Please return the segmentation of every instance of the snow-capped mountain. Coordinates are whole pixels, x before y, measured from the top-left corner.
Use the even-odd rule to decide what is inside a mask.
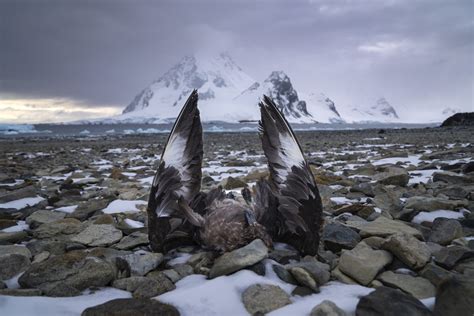
[[[357,107],[353,107],[350,112],[347,116],[352,122],[395,122],[399,121],[399,117],[395,109],[386,99],[382,97],[377,100],[374,105],[370,106],[369,108]]]
[[[344,121],[337,109],[335,103],[323,93],[310,93],[306,98],[308,111],[312,114],[315,121],[322,123],[343,123]]]
[[[289,77],[282,71],[273,71],[268,78],[261,83],[256,82],[253,84],[234,99],[234,102],[242,107],[246,107],[246,104],[251,104],[254,108],[258,110],[256,106],[259,100],[264,94],[272,98],[288,120],[291,122],[308,123],[316,122],[308,111],[306,102],[299,99],[297,91],[294,88]],[[253,117],[253,120],[258,120],[261,114],[257,111]]]
[[[198,89],[201,118],[204,122],[215,121],[237,122],[246,121],[257,121],[261,118],[257,104],[264,93],[273,99],[290,122],[295,123],[331,123],[376,121],[381,122],[392,122],[398,120],[398,115],[394,108],[383,98],[379,99],[373,106],[365,109],[358,107],[350,110],[346,107],[337,110],[335,102],[322,93],[303,94],[295,88],[288,75],[281,71],[273,71],[268,78],[262,81],[257,81],[244,72],[226,52],[209,59],[197,58],[193,56],[187,56],[139,93],[123,111],[121,115],[100,121],[107,123],[115,122],[132,123],[166,123],[174,121],[187,97],[193,89]]]

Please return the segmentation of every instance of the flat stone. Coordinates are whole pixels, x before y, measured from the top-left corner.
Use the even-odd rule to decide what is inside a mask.
[[[274,249],[269,252],[268,257],[268,258],[273,260],[281,264],[286,264],[290,262],[290,260],[299,260],[300,258],[298,251],[289,249]]]
[[[148,234],[147,234],[140,232],[133,232],[133,233],[129,235],[122,238],[119,243],[115,244],[113,247],[118,249],[125,250],[132,249],[138,246],[143,245],[147,245],[149,242],[148,238]]]
[[[428,239],[428,241],[437,243],[441,245],[447,245],[451,243],[454,239],[459,238],[463,236],[463,230],[462,226],[458,220],[454,219],[440,218],[436,218],[433,222],[432,229]]]
[[[131,276],[131,277],[119,279],[114,281],[112,284],[113,287],[131,292],[133,292],[138,289],[137,288],[150,281],[150,279],[146,277],[140,276]]]
[[[434,309],[434,315],[441,315],[470,316],[474,315],[474,278],[458,277],[452,277],[441,283],[437,290]]]
[[[246,182],[245,182],[241,180],[230,176],[224,179],[220,182],[220,184],[224,189],[229,190],[233,189],[238,188],[246,187],[247,186]]]
[[[309,288],[315,292],[315,293],[319,293],[319,288],[317,283],[311,275],[311,274],[304,269],[299,267],[294,267],[289,269],[289,270],[291,274],[298,283]]]
[[[444,198],[436,197],[415,196],[407,199],[405,203],[404,207],[408,209],[412,209],[416,211],[425,211],[446,210],[453,210],[462,207],[467,206],[466,202],[458,200],[449,200]]]
[[[338,252],[342,249],[352,249],[357,245],[360,240],[360,235],[350,228],[338,223],[330,223],[324,227],[322,237],[325,247],[331,251]]]
[[[339,267],[336,266],[331,272],[331,276],[336,279],[343,283],[348,284],[356,284],[358,285],[359,283],[353,279],[342,272],[340,271]]]
[[[72,295],[79,295],[80,292],[90,287],[98,287],[107,285],[115,278],[115,270],[111,264],[101,259],[94,257],[88,257],[88,253],[83,251],[74,251],[61,255],[51,257],[42,262],[33,264],[22,274],[18,281],[21,286],[25,288],[35,288],[42,289],[45,295],[57,296]]]
[[[448,269],[452,269],[460,260],[466,259],[474,257],[474,251],[468,248],[460,246],[452,246],[448,247],[444,247],[439,251],[433,253],[434,261],[441,266]]]
[[[400,260],[411,268],[416,270],[424,267],[431,257],[431,252],[427,245],[417,239],[411,235],[399,233],[391,236],[382,244],[382,248],[389,251],[393,254]]]
[[[340,271],[362,284],[367,285],[373,280],[380,270],[392,261],[392,256],[389,252],[382,250],[374,250],[363,242],[361,242],[353,249],[349,251],[343,251],[340,259],[339,266]]]
[[[1,289],[0,292],[0,296],[4,295],[7,296],[40,296],[42,295],[42,291],[38,289]]]
[[[452,172],[436,172],[434,173],[433,174],[433,182],[439,182],[439,181],[448,183],[455,184],[465,185],[474,183],[474,181],[473,177],[470,177]]]
[[[47,223],[40,225],[37,229],[33,231],[33,236],[38,239],[42,239],[51,238],[61,235],[71,235],[79,233],[83,228],[83,224],[79,220],[72,218],[64,218],[53,222]]]
[[[375,220],[364,225],[360,226],[360,234],[362,237],[377,236],[382,237],[386,237],[393,234],[400,233],[404,233],[418,238],[422,238],[422,234],[420,231],[405,224],[402,221],[392,220],[382,216],[380,216]]]
[[[153,315],[172,316],[179,316],[180,314],[176,308],[170,305],[162,303],[156,300],[144,299],[126,298],[124,299],[117,299],[111,300],[102,304],[87,308],[82,312],[81,316],[149,316]]]
[[[27,232],[23,231],[19,231],[17,232],[0,232],[0,244],[15,244],[25,240],[29,237],[28,236]]]
[[[25,220],[28,225],[30,225],[30,228],[33,229],[41,225],[41,224],[54,222],[56,221],[64,218],[66,214],[63,212],[56,212],[49,210],[39,210],[29,215]]]
[[[162,274],[158,274],[153,276],[153,278],[147,278],[148,282],[143,283],[139,285],[133,293],[133,298],[151,298],[165,293],[174,290],[176,287],[171,281]]]
[[[114,227],[113,225],[104,224],[96,225],[94,224],[89,226],[84,230],[80,233],[72,238],[71,237],[71,241],[80,243],[85,245],[92,246],[106,246],[111,245],[118,242],[122,237],[122,232]]]
[[[330,277],[330,269],[329,265],[322,263],[318,261],[312,257],[308,256],[299,262],[288,264],[284,267],[290,270],[295,267],[302,268],[306,270],[317,283],[318,286],[324,285],[329,281]]]
[[[275,285],[263,284],[254,284],[246,289],[243,293],[242,298],[243,303],[246,309],[251,315],[260,314],[265,314],[277,309],[292,303],[288,295],[279,287]]]
[[[256,239],[247,245],[241,248],[235,250],[231,252],[225,253],[220,257],[216,259],[210,271],[209,276],[211,279],[222,275],[227,275],[233,273],[242,269],[249,266],[253,265],[262,260],[266,258],[268,254],[268,250],[265,244],[260,239]]]
[[[106,208],[110,201],[109,199],[94,199],[79,203],[78,207],[70,214],[67,215],[67,217],[75,218],[79,220],[83,221],[87,219],[96,212]]]
[[[162,261],[164,257],[161,253],[154,253],[142,251],[134,253],[118,257],[117,260],[125,262],[128,266],[130,270],[130,274],[133,276],[144,276],[149,272],[157,268]]]
[[[431,316],[432,314],[430,310],[417,299],[411,295],[403,293],[402,291],[383,286],[376,289],[376,290],[365,296],[360,299],[357,305],[355,315],[358,316],[399,316],[403,315],[418,316]]]
[[[438,286],[445,280],[455,275],[451,272],[439,266],[432,262],[429,262],[419,273],[422,277],[430,281],[433,285]]]
[[[310,316],[345,316],[347,315],[345,311],[340,308],[334,303],[333,302],[328,300],[324,300],[313,308],[310,313]]]
[[[273,270],[281,280],[290,284],[296,285],[298,284],[294,277],[292,275],[285,267],[278,265],[275,264],[271,266]]]
[[[391,271],[387,271],[380,274],[377,278],[379,280],[384,284],[393,287],[399,288],[405,292],[410,294],[419,299],[422,299],[435,296],[435,287],[427,280],[421,277],[414,277],[410,275],[405,274],[395,273]]]
[[[389,185],[395,185],[399,186],[404,187],[408,184],[409,180],[409,175],[407,171],[403,168],[389,166],[384,168],[382,173],[377,173],[373,178],[378,184]]]

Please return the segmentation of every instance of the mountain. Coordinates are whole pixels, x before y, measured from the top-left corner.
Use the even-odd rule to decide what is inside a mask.
[[[395,109],[386,99],[382,97],[377,100],[374,105],[370,106],[369,108],[357,107],[353,107],[348,115],[352,122],[386,122],[384,123],[393,122],[399,122],[399,117]]]
[[[273,99],[285,116],[290,122],[309,123],[316,122],[312,116],[308,111],[306,102],[299,99],[297,91],[294,88],[289,77],[282,71],[273,71],[268,78],[261,83],[257,82],[253,84],[234,99],[234,102],[245,108],[246,105],[251,104],[252,108],[259,109],[256,105],[264,93],[266,95]],[[258,111],[254,113],[252,120],[257,120],[261,117]]]
[[[322,123],[341,123],[345,122],[338,111],[334,102],[323,93],[310,93],[306,98],[308,106],[307,107],[310,113],[312,114],[315,121]]]
[[[445,117],[453,115],[457,113],[462,112],[462,110],[458,108],[454,108],[448,107],[444,109],[441,114],[442,114],[443,117]]]

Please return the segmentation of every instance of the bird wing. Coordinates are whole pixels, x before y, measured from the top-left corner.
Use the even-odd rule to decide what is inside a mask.
[[[275,239],[287,242],[293,245],[301,251],[308,254],[316,254],[319,242],[319,232],[322,216],[322,203],[316,183],[296,137],[290,126],[278,108],[270,98],[265,96],[259,105],[261,113],[260,128],[260,135],[264,152],[268,162],[270,176],[269,185],[278,202],[276,207],[260,208],[267,212],[272,212],[276,214],[260,214],[260,218],[277,219],[282,227],[277,229]],[[257,194],[270,194],[263,183],[261,190],[257,190]],[[263,225],[270,228],[276,224],[263,220]],[[268,197],[261,197],[256,200],[269,201]]]
[[[177,119],[171,131],[161,157],[160,163],[152,184],[147,209],[149,217],[149,237],[153,249],[161,250],[165,239],[171,230],[177,229],[169,221],[174,217],[181,217],[177,202],[179,198],[190,203],[199,192],[201,186],[203,149],[202,128],[199,112],[197,106],[198,94],[195,89],[188,98]]]

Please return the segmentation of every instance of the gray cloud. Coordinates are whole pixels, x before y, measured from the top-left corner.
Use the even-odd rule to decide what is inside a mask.
[[[243,68],[257,79],[262,79],[274,69],[284,69],[298,87],[307,91],[322,91],[344,103],[370,102],[381,94],[403,107],[419,103],[421,110],[434,106],[473,107],[473,80],[474,26],[472,14],[474,7],[473,1],[414,0],[266,1],[213,1],[79,0],[2,0],[0,4],[0,27],[2,31],[2,48],[0,52],[0,96],[63,98],[86,100],[90,106],[111,105],[123,107],[145,86],[164,72],[184,55],[199,51],[209,53],[220,50],[228,50]]]

